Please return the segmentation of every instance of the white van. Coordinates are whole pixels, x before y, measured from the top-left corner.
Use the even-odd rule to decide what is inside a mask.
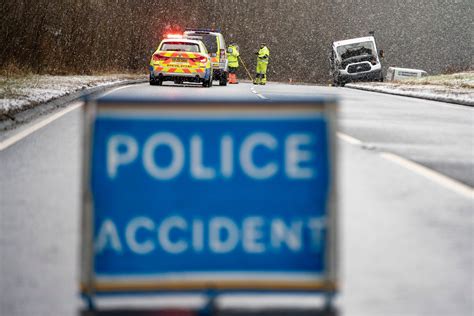
[[[331,74],[333,78],[334,85],[343,87],[345,83],[357,81],[383,81],[382,68],[380,58],[383,58],[383,50],[377,51],[375,40],[373,36],[364,37],[345,40],[333,42],[330,58],[331,70]]]
[[[389,81],[396,81],[405,79],[418,78],[424,77],[428,75],[426,71],[417,69],[402,68],[396,67],[389,67],[387,71],[386,80]]]
[[[220,86],[227,86],[228,70],[227,49],[225,41],[223,36],[220,30],[210,29],[202,29],[186,28],[184,34],[185,38],[197,39],[201,40],[205,45],[211,57],[211,62],[213,69],[213,79],[218,80]]]

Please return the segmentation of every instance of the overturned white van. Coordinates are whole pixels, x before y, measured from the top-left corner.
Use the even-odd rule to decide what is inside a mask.
[[[349,82],[360,81],[383,81],[382,66],[379,58],[383,58],[383,50],[377,51],[375,40],[373,36],[364,37],[345,40],[333,42],[330,58],[331,68],[331,73],[334,85],[339,86]]]

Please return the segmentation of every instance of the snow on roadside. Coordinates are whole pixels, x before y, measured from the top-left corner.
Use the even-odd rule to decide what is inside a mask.
[[[474,72],[461,73],[448,75],[433,76],[416,79],[411,79],[393,82],[375,82],[353,83],[345,85],[348,87],[364,90],[398,95],[432,100],[474,106]]]
[[[89,88],[104,86],[115,84],[129,80],[144,79],[144,76],[132,75],[112,75],[90,76],[61,76],[39,75],[30,75],[23,77],[10,77],[0,76],[0,115],[16,113],[22,110],[27,109],[63,96]]]
[[[420,78],[414,78],[406,79],[402,81],[404,84],[417,85],[438,85],[446,86],[454,88],[467,88],[474,89],[474,71],[464,72],[458,73],[428,76]]]

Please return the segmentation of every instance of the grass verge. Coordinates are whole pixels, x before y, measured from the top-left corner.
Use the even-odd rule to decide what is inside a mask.
[[[127,74],[106,74],[90,76],[75,75],[69,76],[59,76],[43,75],[25,74],[23,75],[18,75],[0,76],[0,116],[7,116],[35,106],[41,103],[47,102],[62,96],[89,88],[108,85],[129,80],[145,79],[145,75]]]
[[[409,79],[394,82],[399,84],[414,85],[433,85],[444,86],[454,88],[461,88],[474,89],[474,71],[469,71],[467,72],[429,76],[421,78]]]

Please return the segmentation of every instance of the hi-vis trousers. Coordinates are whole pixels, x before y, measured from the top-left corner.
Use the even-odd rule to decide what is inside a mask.
[[[267,74],[268,61],[262,61],[258,60],[257,62],[256,73],[256,77],[254,83],[257,84],[265,84],[267,81],[267,77],[266,72]]]

